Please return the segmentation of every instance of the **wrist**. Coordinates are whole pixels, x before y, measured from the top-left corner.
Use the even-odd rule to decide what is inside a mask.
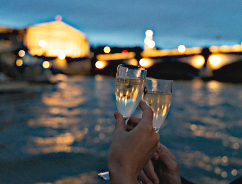
[[[120,171],[115,172],[113,171],[109,171],[110,181],[111,184],[137,184],[137,176],[134,175],[130,173],[131,174]]]

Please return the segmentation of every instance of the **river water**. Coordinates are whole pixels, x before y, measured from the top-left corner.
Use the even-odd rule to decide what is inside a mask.
[[[0,184],[76,184],[102,184],[109,183],[97,177],[98,172],[107,171],[107,155],[114,129],[114,119],[113,114],[116,110],[114,91],[115,81],[113,77],[97,76],[83,76],[79,77],[70,77],[56,85],[32,87],[21,93],[0,93]],[[242,84],[221,83],[216,81],[204,82],[197,79],[190,81],[175,81],[173,90],[172,105],[166,121],[166,126],[160,130],[161,142],[168,147],[178,160],[182,176],[199,184],[207,183],[226,184],[242,175]],[[138,108],[133,116],[141,116]]]

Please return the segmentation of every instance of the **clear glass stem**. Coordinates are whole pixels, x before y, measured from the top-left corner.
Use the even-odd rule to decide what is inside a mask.
[[[124,117],[125,123],[126,126],[127,124],[127,123],[129,119],[129,117],[127,118],[128,117]]]

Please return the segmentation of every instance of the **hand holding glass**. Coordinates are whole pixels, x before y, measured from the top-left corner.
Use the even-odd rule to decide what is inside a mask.
[[[127,124],[128,120],[137,107],[139,103],[143,96],[143,93],[145,85],[145,81],[147,73],[146,69],[135,66],[123,64],[119,64],[117,68],[115,87],[116,103],[118,111],[122,114]],[[104,172],[98,174],[100,177],[106,180],[109,180],[109,172]]]

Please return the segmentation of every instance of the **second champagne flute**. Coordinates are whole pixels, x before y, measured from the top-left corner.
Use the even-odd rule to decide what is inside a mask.
[[[146,86],[144,92],[144,101],[150,106],[153,111],[153,125],[154,129],[158,134],[160,127],[164,126],[163,125],[170,108],[172,96],[172,88],[173,80],[155,79],[146,79]]]

